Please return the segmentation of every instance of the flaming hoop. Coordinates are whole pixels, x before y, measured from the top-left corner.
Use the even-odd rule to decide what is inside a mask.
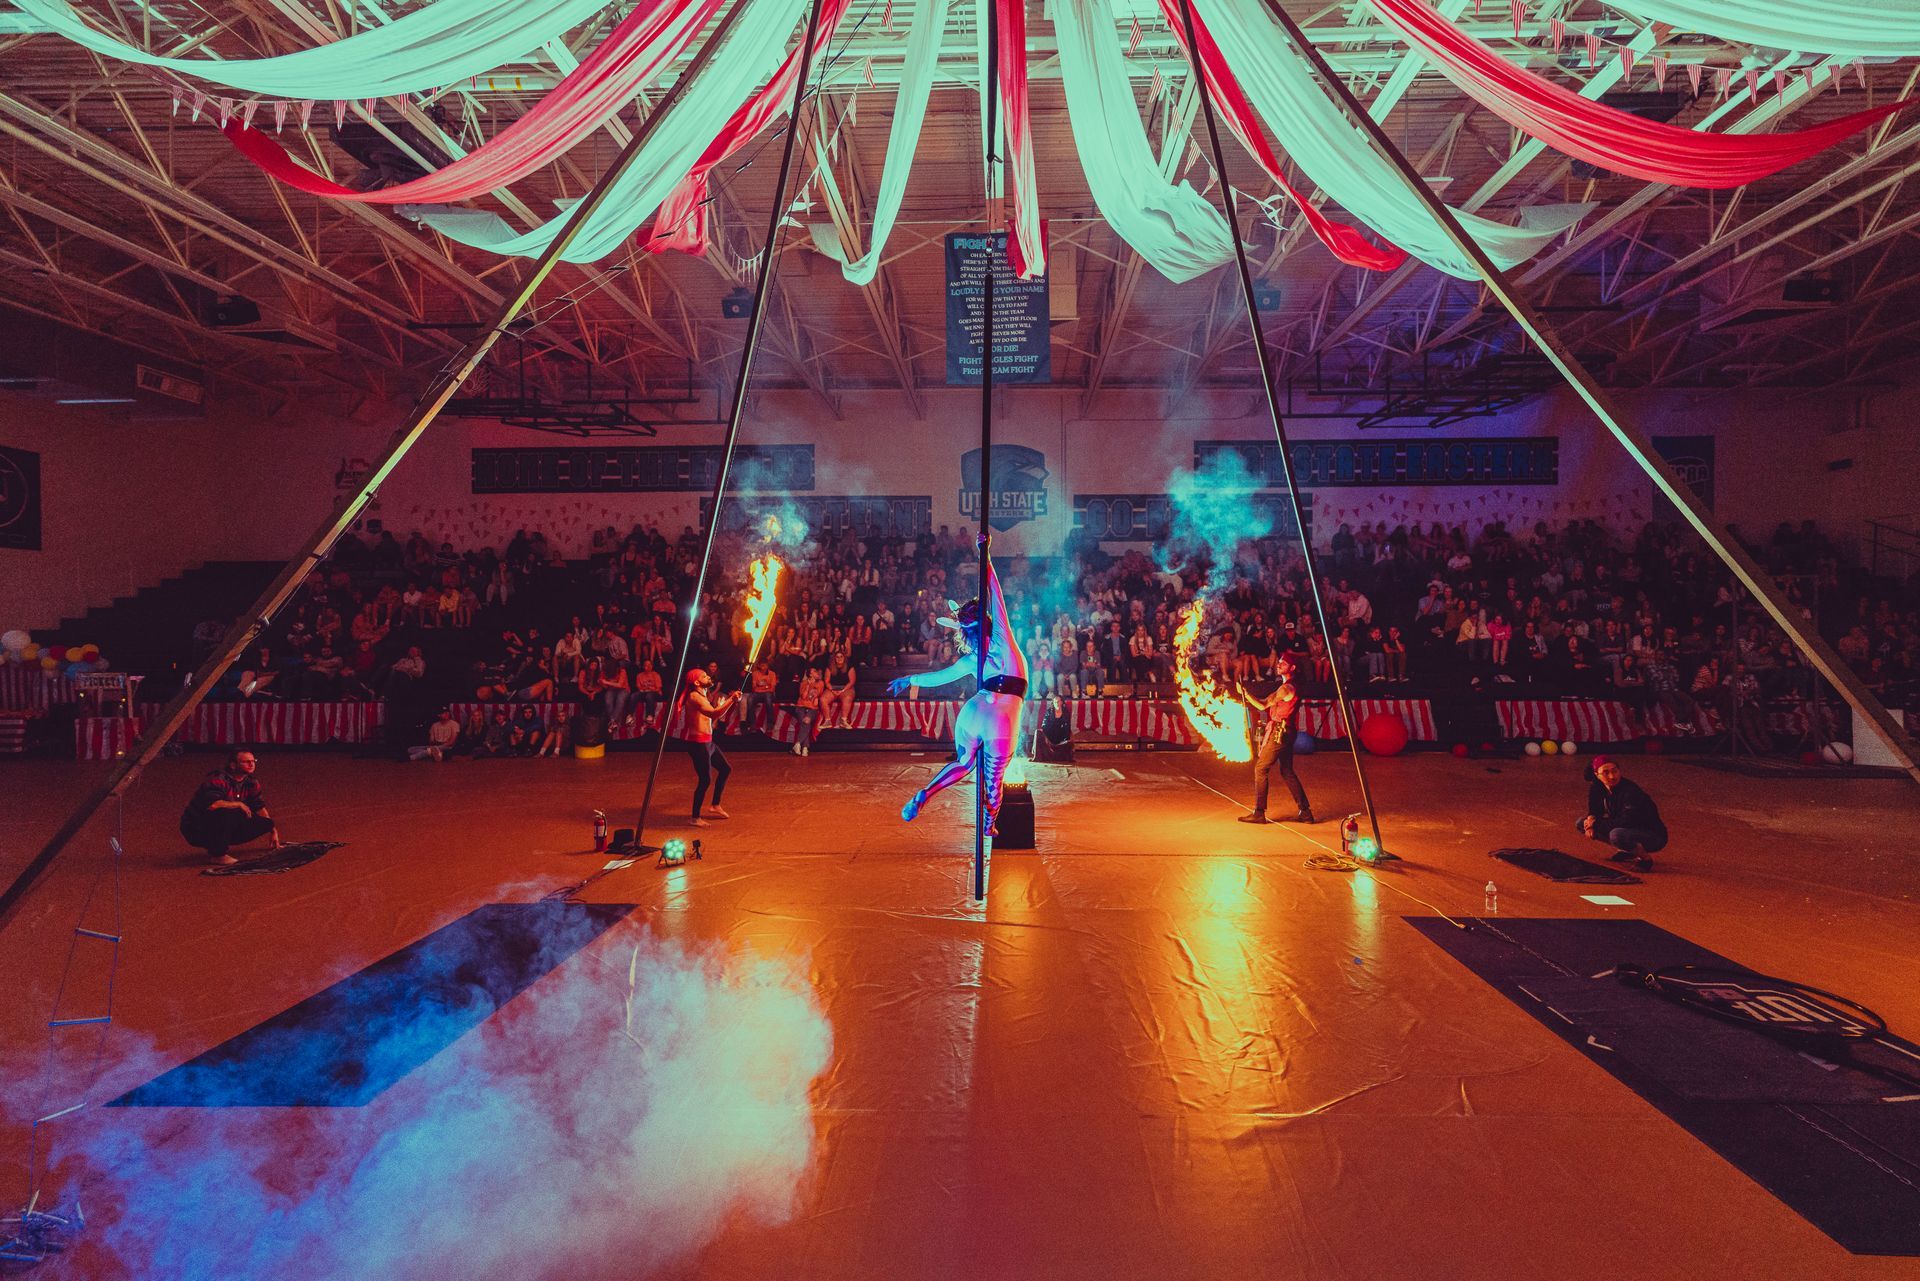
[[[1173,639],[1175,681],[1182,709],[1187,719],[1217,756],[1232,763],[1252,760],[1248,710],[1242,701],[1228,693],[1211,673],[1195,674],[1191,661],[1198,644],[1205,603],[1204,595],[1186,608]]]
[[[768,553],[751,562],[749,588],[747,596],[748,615],[743,628],[750,641],[750,651],[747,662],[749,667],[754,665],[768,629],[776,601],[778,583],[785,568],[784,563],[778,556]]]

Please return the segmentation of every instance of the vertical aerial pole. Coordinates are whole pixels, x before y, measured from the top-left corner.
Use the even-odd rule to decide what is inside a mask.
[[[1299,531],[1311,599],[1325,644],[1331,649],[1334,638],[1320,590],[1321,580],[1297,481],[1275,381],[1274,366],[1259,316],[1247,253],[1238,222],[1236,195],[1227,171],[1211,90],[1208,86],[1191,0],[1180,0],[1190,70],[1197,82],[1215,170],[1223,193],[1223,203],[1234,246],[1236,266],[1249,321],[1258,368],[1275,435],[1278,455]],[[1379,822],[1361,752],[1359,729],[1339,664],[1331,665],[1336,700],[1356,775],[1362,802],[1376,847],[1384,851]]]
[[[786,139],[771,204],[761,269],[756,282],[737,379],[710,504],[710,515],[696,582],[688,607],[686,631],[677,655],[674,677],[663,703],[655,751],[651,759],[635,829],[635,845],[644,845],[646,824],[669,732],[687,669],[694,631],[720,525],[726,486],[746,404],[750,374],[763,323],[766,299],[779,257],[782,224],[788,214],[786,193],[796,141],[800,133],[800,109],[804,102],[813,49],[825,0],[813,0],[800,53]]]
[[[746,0],[739,0],[716,27],[688,67],[609,168],[602,175],[487,326],[434,382],[354,492],[343,499],[195,672],[184,689],[169,701],[125,756],[115,763],[105,780],[80,803],[54,835],[0,896],[0,929],[11,919],[23,897],[106,800],[124,794],[241,653],[251,644],[346,531],[351,528],[381,486],[518,317],[623,176],[630,169],[672,107],[704,69],[728,35]]]
[[[979,573],[977,597],[979,604],[980,640],[976,656],[976,690],[984,687],[987,652],[991,644],[993,620],[988,597],[989,554],[986,542],[990,526],[993,376],[994,354],[994,280],[997,263],[993,240],[1000,221],[994,183],[995,167],[998,160],[998,109],[997,76],[999,53],[998,0],[979,0],[987,10],[987,25],[984,116],[985,198],[987,221],[987,243],[983,289],[981,436],[979,484]],[[971,893],[976,901],[984,901],[987,885],[987,815],[984,752],[975,763],[976,826]]]
[[[1524,333],[1553,364],[1600,421],[1785,632],[1807,660],[1873,728],[1902,768],[1920,783],[1913,741],[1877,698],[1786,597],[1771,576],[1722,525],[1653,446],[1651,439],[1622,413],[1565,342],[1514,283],[1474,239],[1309,40],[1280,0],[1265,0],[1268,9],[1355,122],[1394,165],[1410,192],[1423,204]]]

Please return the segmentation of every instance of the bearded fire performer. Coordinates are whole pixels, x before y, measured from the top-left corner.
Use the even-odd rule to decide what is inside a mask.
[[[1028,677],[1027,662],[1015,639],[998,576],[987,557],[983,595],[992,614],[981,687],[963,707],[955,721],[955,759],[943,767],[932,781],[903,805],[902,818],[911,822],[932,797],[980,768],[989,825],[997,818],[1002,796],[1003,777],[1016,749]],[[980,597],[959,606],[955,618],[936,621],[961,633],[961,655],[945,668],[894,680],[888,690],[897,697],[911,687],[934,688],[951,683],[977,671],[974,655],[981,651],[982,613]],[[986,548],[990,539],[982,532],[977,543]]]
[[[1237,687],[1240,696],[1252,710],[1264,714],[1265,720],[1255,757],[1254,774],[1255,795],[1252,812],[1238,819],[1243,823],[1264,824],[1272,822],[1266,815],[1270,775],[1276,768],[1297,806],[1297,814],[1285,821],[1307,824],[1315,822],[1306,793],[1293,768],[1296,727],[1301,701],[1293,684],[1294,663],[1291,654],[1283,651],[1278,657],[1279,686],[1263,699],[1255,699],[1242,684]]]

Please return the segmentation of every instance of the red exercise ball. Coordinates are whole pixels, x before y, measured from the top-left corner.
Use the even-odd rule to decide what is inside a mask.
[[[1451,751],[1455,757],[1464,759],[1470,756],[1470,750],[1467,744],[1461,743],[1457,743],[1452,746]]]
[[[1655,738],[1647,740],[1644,747],[1644,751],[1648,754],[1662,754],[1664,747],[1662,740]]]
[[[1396,755],[1406,747],[1409,741],[1409,733],[1404,723],[1398,716],[1383,712],[1375,712],[1361,721],[1359,735],[1362,745],[1372,754],[1382,756]]]

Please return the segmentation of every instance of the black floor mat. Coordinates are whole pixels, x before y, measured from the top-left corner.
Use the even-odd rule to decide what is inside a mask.
[[[216,864],[203,869],[202,874],[210,876],[232,876],[282,873],[308,864],[334,849],[341,847],[345,843],[325,841],[306,841],[284,844],[278,848],[254,857],[241,857],[238,863],[226,865]]]
[[[1468,919],[1464,930],[1441,918],[1407,918],[1413,926],[1541,1023],[1845,1248],[1859,1254],[1920,1257],[1920,1104],[1908,1090],[1873,1075],[1804,1055],[1773,1040],[1597,975],[1623,962],[1653,967],[1687,965],[1739,966],[1643,920]]]
[[[1556,849],[1526,848],[1512,848],[1492,851],[1490,856],[1551,880],[1564,883],[1629,884],[1641,883],[1639,878],[1618,868],[1585,860]]]

